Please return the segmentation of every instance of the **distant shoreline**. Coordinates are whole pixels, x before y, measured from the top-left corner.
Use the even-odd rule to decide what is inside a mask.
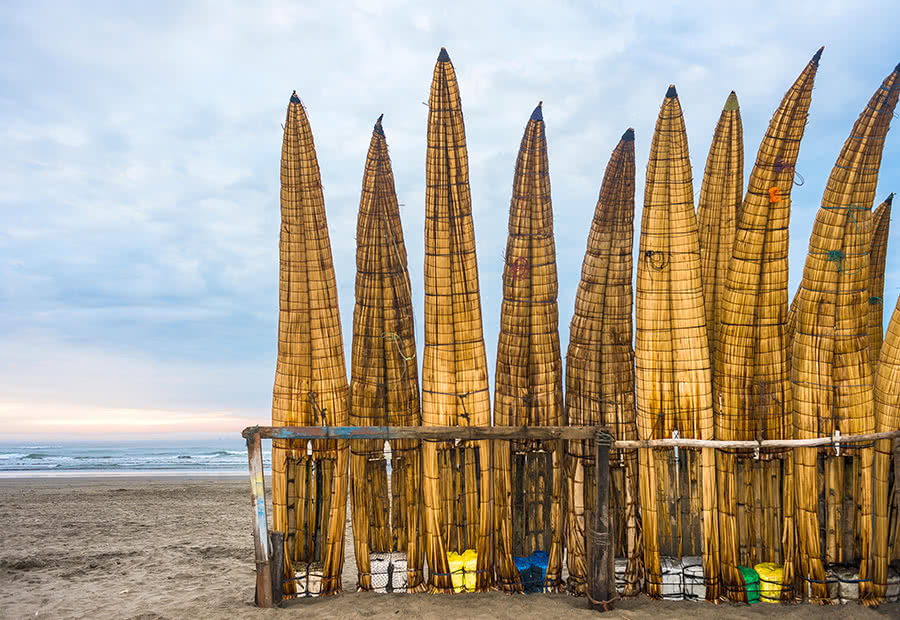
[[[234,478],[245,477],[249,476],[248,470],[217,471],[211,470],[198,471],[194,470],[133,470],[129,471],[77,470],[53,471],[24,471],[0,471],[0,481],[22,479],[57,479],[61,478],[74,479],[86,479],[95,480],[107,478],[116,479],[121,478],[138,479],[142,478],[149,479],[164,478],[168,480],[177,479]],[[269,477],[271,473],[267,471],[265,476]]]

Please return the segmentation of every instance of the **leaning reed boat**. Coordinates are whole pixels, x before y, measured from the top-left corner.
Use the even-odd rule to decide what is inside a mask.
[[[422,416],[424,425],[453,426],[490,426],[491,414],[470,191],[464,123],[456,74],[447,51],[442,47],[435,66],[429,102],[426,167],[425,284],[425,342],[422,384]],[[476,591],[486,590],[491,583],[491,458],[489,441],[461,442],[423,441],[423,454],[426,549],[430,592],[449,592],[453,590],[447,553],[477,552]]]
[[[557,304],[558,286],[548,159],[542,108],[539,102],[525,127],[516,162],[509,216],[495,382],[494,423],[503,426],[559,426],[565,423]],[[497,442],[494,449],[494,524],[496,535],[495,570],[498,586],[507,591],[535,590],[557,591],[561,584],[563,553],[563,442],[520,442]],[[523,583],[514,558],[531,558],[536,551],[548,554],[544,577],[540,584]]]
[[[788,230],[795,165],[806,125],[814,82],[822,49],[818,50],[789,89],[774,114],[761,143],[739,214],[735,240],[719,297],[718,347],[713,376],[716,439],[724,440],[788,439],[792,437],[790,377],[786,338],[788,299]],[[716,454],[721,565],[724,591],[733,601],[746,601],[746,590],[739,566],[753,566],[759,562],[784,562],[784,584],[792,584],[794,571],[792,500],[789,491],[782,502],[782,461],[767,455],[752,461],[747,455],[724,450]],[[789,475],[790,463],[783,463]]]
[[[272,420],[274,426],[310,425],[347,426],[349,397],[336,285],[320,175],[312,134],[303,105],[295,91],[289,103],[285,122],[281,167],[280,291],[277,363],[273,394]],[[321,574],[321,584],[314,587],[325,594],[341,591],[347,490],[348,442],[335,440],[277,440],[273,440],[273,529],[284,534],[284,578],[307,578],[309,574]],[[286,581],[285,594],[297,593],[297,581]]]
[[[720,329],[719,317],[737,225],[740,215],[743,192],[743,173],[744,157],[743,134],[739,103],[733,90],[727,98],[715,129],[707,160],[699,198],[697,210],[701,255],[701,267],[711,365],[715,369],[716,352]]]
[[[635,417],[633,330],[632,320],[633,292],[632,288],[635,173],[634,132],[628,128],[613,151],[605,172],[592,220],[570,328],[570,338],[566,361],[566,406],[569,424],[581,426],[603,426],[618,439],[631,440],[638,438]],[[614,551],[616,557],[626,557],[623,593],[627,596],[639,595],[643,573],[643,564],[637,481],[638,465],[636,451],[618,450],[610,454],[610,513],[615,514]],[[567,503],[567,560],[570,591],[577,594],[585,593],[588,570],[586,535],[594,517],[594,452],[589,441],[572,441],[566,457]]]
[[[875,426],[872,367],[868,355],[869,252],[871,241],[871,213],[884,144],[900,91],[900,65],[876,91],[854,125],[832,171],[813,228],[796,310],[792,360],[792,379],[795,438],[804,439],[823,436],[871,433]],[[825,456],[823,483],[817,484],[817,450],[810,448],[795,448],[795,489],[801,577],[809,583],[809,596],[814,600],[828,600],[823,563],[859,561],[859,598],[865,602],[872,602],[871,571],[873,447],[850,448]],[[820,548],[817,487],[825,494],[825,549]]]
[[[700,265],[699,235],[693,201],[693,186],[687,140],[681,107],[674,86],[669,86],[655,128],[647,170],[637,280],[635,365],[636,369],[637,425],[640,439],[668,438],[676,431],[683,438],[714,439],[710,365]],[[681,462],[676,451],[659,453],[674,456],[671,468],[649,448],[639,450],[644,553],[648,596],[660,598],[662,585],[659,550],[660,523],[675,553],[684,552],[683,520],[695,521],[700,514],[699,540],[687,541],[701,551],[707,600],[716,600],[719,595],[718,578],[719,572],[714,449],[702,449],[699,460],[693,451],[681,450]],[[660,521],[657,494],[667,493]],[[680,490],[682,483],[688,487],[690,502],[684,504]],[[671,474],[674,485],[662,483]],[[687,482],[681,483],[683,471]]]
[[[364,170],[357,228],[356,280],[350,391],[351,404],[350,421],[353,426],[412,426],[421,424],[414,321],[407,257],[387,142],[380,116],[373,130]],[[409,592],[424,588],[421,501],[421,451],[416,440],[394,440],[390,442],[390,476],[383,440],[354,441],[350,447],[350,482],[355,552],[360,590],[395,588],[395,582]]]
[[[883,327],[884,307],[883,303],[885,270],[892,204],[894,194],[892,193],[872,212],[872,239],[870,251],[869,286],[868,300],[869,306],[868,331],[869,335],[869,357],[874,372],[878,362],[884,334]]]
[[[892,558],[892,548],[889,542],[889,513],[891,497],[889,483],[893,442],[890,438],[876,441],[874,468],[874,517],[873,540],[873,566],[872,575],[874,595],[879,601],[884,599],[887,588],[887,575],[888,565]],[[900,429],[900,299],[898,299],[881,351],[874,384],[875,416],[875,432],[888,432]],[[893,483],[897,486],[898,482],[895,474]]]

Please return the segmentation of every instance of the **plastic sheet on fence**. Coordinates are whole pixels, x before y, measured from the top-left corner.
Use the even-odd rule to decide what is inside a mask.
[[[296,585],[296,597],[316,597],[320,595],[322,591],[323,565],[319,562],[296,562],[293,564],[294,572],[293,580]]]
[[[371,552],[369,556],[371,583],[375,592],[384,593],[404,593],[408,591],[407,558],[406,552]]]

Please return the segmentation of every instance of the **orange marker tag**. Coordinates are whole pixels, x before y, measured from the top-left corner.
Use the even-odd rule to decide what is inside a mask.
[[[780,190],[776,185],[768,189],[770,203],[776,203],[780,201]]]

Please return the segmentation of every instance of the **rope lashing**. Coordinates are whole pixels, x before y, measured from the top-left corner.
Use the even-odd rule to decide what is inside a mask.
[[[655,270],[660,271],[666,268],[668,264],[668,256],[666,252],[660,251],[649,250],[644,252],[644,256],[649,262],[651,267]]]
[[[509,264],[509,275],[514,280],[528,278],[530,267],[528,259],[524,257],[518,257],[516,260]]]
[[[322,425],[327,425],[327,420],[326,416],[327,412],[327,408],[320,407],[318,403],[318,394],[314,391],[310,391],[308,394],[308,400],[314,415],[314,423],[317,423],[321,415]]]
[[[392,341],[396,343],[398,354],[407,362],[415,359],[415,353],[409,356],[407,356],[403,353],[401,345],[402,339],[396,332],[384,332],[382,336],[384,340]]]
[[[882,298],[878,296],[870,296],[868,302],[869,300],[869,304],[873,305],[877,305],[882,303]]]
[[[846,257],[845,253],[840,250],[829,250],[826,255],[826,260],[830,262],[835,262],[838,272],[842,272],[842,262]]]
[[[795,169],[794,164],[787,162],[780,157],[777,156],[773,164],[773,168],[778,174],[789,170],[793,170],[793,183],[798,186],[804,185],[805,181],[804,177]]]
[[[775,203],[779,202],[781,198],[780,195],[780,190],[778,186],[773,186],[768,189],[769,199],[769,203]]]

